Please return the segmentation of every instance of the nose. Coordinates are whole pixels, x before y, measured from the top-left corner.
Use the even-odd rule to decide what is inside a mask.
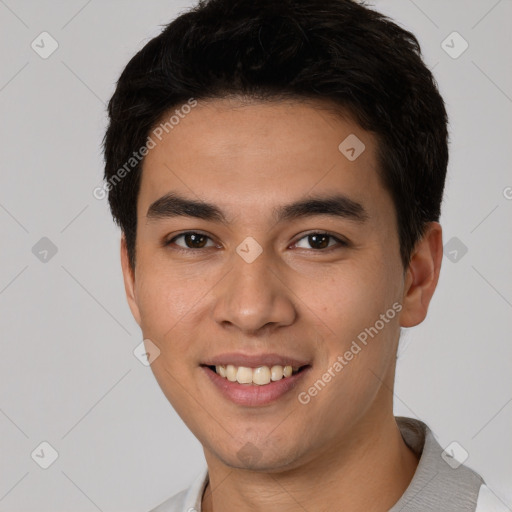
[[[264,252],[249,264],[235,252],[233,256],[233,265],[231,270],[221,282],[217,288],[216,301],[213,313],[216,322],[226,328],[236,328],[245,334],[256,334],[265,329],[273,330],[277,328],[290,325],[294,322],[297,315],[296,308],[293,301],[294,294],[286,284],[283,276],[279,275],[278,264],[272,261],[271,255]]]

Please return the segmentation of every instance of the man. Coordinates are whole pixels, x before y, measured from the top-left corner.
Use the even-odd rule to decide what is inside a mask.
[[[190,488],[161,504],[155,511],[401,511],[488,511],[489,493],[480,476],[464,465],[450,464],[429,428],[418,420],[393,417],[393,384],[400,329],[422,323],[438,281],[442,257],[442,232],[439,220],[448,156],[446,111],[434,80],[422,61],[416,37],[375,11],[348,0],[258,1],[210,0],[177,18],[133,57],[121,75],[109,106],[110,124],[104,140],[106,184],[113,217],[122,229],[121,258],[128,304],[142,331],[153,373],[166,397],[203,446],[207,467]]]

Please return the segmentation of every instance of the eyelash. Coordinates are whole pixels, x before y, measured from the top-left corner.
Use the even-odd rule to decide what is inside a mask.
[[[349,242],[331,234],[331,233],[323,231],[314,231],[304,235],[294,243],[296,244],[300,241],[310,236],[317,235],[326,236],[336,241],[339,245],[338,247],[332,246],[322,249],[310,249],[311,251],[318,252],[330,252],[333,250],[341,248],[345,248],[349,246]],[[212,240],[208,235],[197,231],[186,231],[175,236],[167,241],[164,240],[163,244],[164,248],[169,246],[178,239],[190,234],[200,235]],[[178,246],[172,249],[181,252],[196,252],[204,249],[208,249],[213,247],[195,248],[184,248]]]

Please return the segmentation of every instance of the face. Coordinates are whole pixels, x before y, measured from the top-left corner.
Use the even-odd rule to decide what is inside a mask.
[[[124,242],[121,253],[127,296],[133,314],[141,328],[149,352],[160,353],[150,366],[166,397],[204,447],[207,458],[234,467],[269,471],[296,467],[347,442],[391,412],[394,364],[400,326],[416,322],[419,297],[410,297],[420,274],[402,268],[394,205],[378,175],[376,138],[351,121],[327,112],[320,104],[299,102],[244,103],[226,99],[198,103],[145,157],[137,206],[138,216],[135,274],[130,273]],[[214,365],[227,367],[228,378],[217,374]],[[339,146],[348,136],[350,144]]]

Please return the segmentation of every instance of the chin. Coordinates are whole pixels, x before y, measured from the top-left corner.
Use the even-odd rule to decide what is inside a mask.
[[[267,446],[258,446],[248,440],[244,445],[235,452],[223,453],[212,451],[212,454],[225,465],[234,469],[244,469],[250,471],[266,473],[278,473],[284,471],[293,469],[301,464],[300,460],[301,456],[297,451],[289,448],[285,448],[281,445],[274,448]]]

